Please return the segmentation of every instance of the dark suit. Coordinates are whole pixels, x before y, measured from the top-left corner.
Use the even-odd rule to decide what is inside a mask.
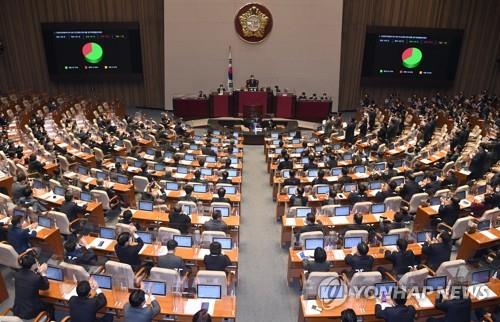
[[[125,263],[131,265],[135,270],[140,266],[141,262],[140,258],[139,253],[142,248],[144,243],[140,237],[136,239],[137,244],[135,245],[122,246],[118,244],[115,245],[115,252],[118,258],[121,263]]]
[[[338,178],[338,183],[342,185],[346,183],[352,183],[353,181],[352,177],[351,177],[347,175],[343,175]]]
[[[470,298],[464,299],[457,299],[447,300],[443,301],[442,296],[439,296],[436,300],[435,306],[437,309],[445,312],[445,317],[437,319],[435,318],[431,318],[427,321],[432,322],[470,322],[471,302]]]
[[[292,185],[292,186],[296,186],[300,184],[300,179],[298,178],[288,178],[284,180],[283,186]]]
[[[206,221],[203,226],[205,231],[221,231],[226,232],[228,228],[226,223],[224,221],[220,220],[217,220],[211,219],[207,221]]]
[[[374,258],[370,255],[361,255],[357,254],[353,255],[352,254],[348,254],[345,258],[345,263],[350,266],[352,270],[351,275],[355,272],[358,271],[366,271],[364,272],[372,271],[372,267],[374,262]]]
[[[88,297],[72,296],[69,300],[69,307],[71,322],[79,322],[106,321],[110,321],[110,319],[97,319],[96,315],[99,310],[106,305],[106,298],[102,292],[94,297]]]
[[[416,264],[415,256],[411,250],[408,250],[404,252],[399,251],[395,252],[385,252],[385,259],[391,261],[393,265],[393,270],[397,275],[401,275],[407,273],[410,269],[409,265],[410,267]]]
[[[191,218],[187,215],[183,213],[179,213],[174,211],[174,212],[170,213],[169,216],[169,227],[180,230],[181,234],[187,234],[189,229],[191,225]]]
[[[49,283],[47,278],[42,276],[39,274],[34,272],[29,269],[21,269],[15,273],[15,297],[13,311],[15,315],[24,319],[32,319],[45,308],[38,294],[39,290],[47,290],[49,287]]]
[[[350,204],[354,204],[358,202],[362,202],[367,200],[367,196],[365,195],[363,195],[357,192],[353,192],[349,194],[348,199]]]
[[[205,255],[204,260],[205,267],[207,270],[218,271],[223,271],[227,268],[226,267],[231,265],[231,261],[227,255]]]
[[[421,190],[417,183],[411,180],[405,183],[401,189],[400,194],[403,199],[407,201],[410,201],[411,197],[415,194],[420,192]]]
[[[25,189],[28,186],[24,183],[20,182],[14,182],[12,185],[12,198],[15,203],[19,200],[18,199],[22,197]]]
[[[213,197],[211,201],[212,202],[218,202],[231,203],[230,199],[225,197]]]
[[[376,193],[375,198],[377,202],[384,202],[385,199],[389,197],[393,197],[398,195],[394,192],[395,191],[389,190],[385,191],[380,191]]]
[[[316,223],[312,224],[309,223],[300,228],[299,235],[302,233],[308,232],[319,231],[323,232],[324,230],[324,226],[321,224]]]
[[[427,184],[423,187],[423,191],[427,193],[429,196],[433,196],[436,191],[439,190],[440,186],[440,182],[438,181],[433,181]]]
[[[171,253],[166,254],[166,255],[158,257],[158,267],[163,268],[169,269],[182,270],[184,273],[187,269],[186,266],[182,258]]]
[[[451,250],[452,249],[451,245],[442,243],[428,244],[427,242],[423,244],[422,253],[427,256],[427,264],[431,269],[435,271],[443,262],[450,260]]]
[[[329,184],[328,180],[323,178],[316,178],[312,181],[311,185],[313,186],[319,184]]]
[[[65,202],[59,207],[59,211],[65,213],[69,221],[71,222],[77,218],[79,214],[83,214],[85,212],[85,208],[78,206],[75,202],[71,201],[67,202]]]
[[[387,173],[386,173],[381,176],[385,179],[383,180],[388,180],[392,178],[393,177],[398,175],[398,171],[394,169],[389,169],[388,168]]]
[[[315,272],[329,272],[330,270],[330,262],[326,261],[321,263],[322,262],[310,261],[304,261],[304,269],[308,271],[308,273]]]
[[[44,169],[44,165],[39,161],[37,160],[33,160],[35,161],[30,161],[28,165],[28,171],[31,172],[37,172],[41,173]]]
[[[306,206],[308,201],[308,197],[302,196],[292,195],[290,198],[289,202],[291,206]]]
[[[277,170],[289,169],[293,169],[293,162],[290,160],[286,161],[281,161],[278,165]]]
[[[383,320],[387,322],[414,322],[416,312],[414,306],[399,305],[392,307],[388,307],[382,310],[381,305],[377,304],[375,307],[375,317],[385,319]]]
[[[445,223],[449,226],[452,227],[459,217],[460,207],[459,205],[449,204],[451,205],[441,205],[439,208],[438,212],[439,216],[443,221]]]
[[[356,124],[353,122],[349,122],[346,127],[345,132],[345,141],[348,143],[354,143],[354,135]]]
[[[124,309],[124,322],[151,322],[153,317],[160,313],[160,307],[157,301],[155,300],[151,302],[151,307],[132,307],[129,303],[125,304]]]
[[[36,231],[29,231],[29,229],[25,229],[18,227],[11,226],[9,227],[7,240],[9,244],[13,246],[17,253],[20,254],[30,248],[30,244],[29,242],[30,238],[36,237]]]

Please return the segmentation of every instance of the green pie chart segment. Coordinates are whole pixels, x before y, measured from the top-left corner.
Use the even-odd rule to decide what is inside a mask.
[[[102,60],[103,56],[103,51],[102,47],[98,44],[93,42],[90,42],[85,44],[82,48],[82,53],[85,59],[88,63],[96,64],[100,62]]]
[[[423,55],[421,50],[415,47],[411,47],[404,50],[401,56],[403,66],[410,69],[416,68],[420,63],[422,59]]]

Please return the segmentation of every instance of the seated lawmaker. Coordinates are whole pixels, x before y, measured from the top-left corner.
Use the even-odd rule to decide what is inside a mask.
[[[177,229],[183,234],[187,234],[189,231],[190,226],[191,228],[191,218],[182,211],[182,208],[180,204],[176,204],[170,212],[169,215],[169,227],[176,229]]]
[[[79,281],[76,287],[76,295],[71,296],[68,302],[71,322],[113,322],[113,315],[107,313],[103,316],[99,318],[97,316],[98,311],[105,307],[107,303],[106,297],[102,292],[97,283],[91,279],[90,281]],[[91,291],[94,291],[95,295],[91,296]]]
[[[315,272],[328,272],[330,269],[330,263],[327,259],[327,255],[326,251],[322,248],[321,247],[317,247],[314,252],[314,259],[313,261],[305,259],[303,263],[304,268],[308,273]]]
[[[396,182],[393,181],[388,183],[383,183],[382,188],[382,190],[377,192],[375,196],[376,201],[379,202],[384,202],[385,199],[391,197],[397,196],[396,190],[397,186]]]
[[[394,303],[394,307],[387,307],[383,309],[380,304],[375,304],[375,316],[387,322],[413,322],[415,319],[416,311],[414,307],[410,305],[408,306],[406,305],[407,297],[406,292],[399,288],[394,288],[392,292],[391,297]]]
[[[325,171],[322,169],[321,168],[318,172],[317,178],[314,179],[311,184],[312,186],[320,184],[329,184],[329,181],[323,177],[325,177]]]
[[[304,196],[304,188],[302,187],[297,187],[295,194],[290,197],[289,203],[290,207],[297,206],[306,206],[308,201],[308,197]]]
[[[71,222],[78,218],[78,215],[81,215],[85,213],[85,208],[78,205],[73,201],[74,198],[72,192],[68,190],[65,194],[65,200],[63,204],[59,207],[59,211],[63,213],[67,216],[69,222]]]
[[[217,183],[221,183],[232,184],[232,180],[228,178],[229,174],[227,171],[223,171],[221,175],[222,177],[217,180]]]
[[[231,265],[231,261],[228,256],[222,253],[222,245],[218,242],[212,242],[209,247],[210,251],[210,255],[205,255],[204,260],[205,268],[208,270],[225,271],[227,267]]]
[[[230,199],[226,197],[225,196],[226,192],[225,188],[221,187],[217,189],[217,197],[213,197],[211,202],[218,202],[231,203]]]
[[[8,243],[13,247],[18,254],[20,254],[24,252],[30,248],[30,239],[35,238],[38,233],[34,230],[38,223],[34,223],[24,228],[22,226],[22,216],[13,216],[11,219],[11,224],[8,230],[7,239]]]
[[[125,304],[123,312],[124,318],[126,322],[148,322],[152,321],[154,317],[160,313],[160,306],[156,299],[153,295],[148,295],[147,299],[144,290],[140,289],[135,289],[130,292],[129,298],[129,303]]]
[[[43,163],[37,160],[36,154],[31,154],[29,158],[28,165],[28,172],[35,172],[42,173],[44,170],[45,163]]]
[[[443,293],[439,293],[436,299],[435,308],[440,311],[444,312],[445,316],[440,318],[436,318],[432,317],[427,320],[427,322],[467,322],[471,321],[470,315],[472,308],[472,303],[470,298],[467,293],[467,289],[463,286],[455,284],[451,286],[453,291],[450,295],[443,296]]]
[[[177,241],[172,239],[167,242],[167,254],[162,256],[158,256],[158,267],[163,268],[170,269],[174,269],[182,274],[186,273],[188,269],[183,260],[182,257],[175,255],[175,250],[178,245]]]
[[[370,241],[372,240],[375,234],[375,228],[372,226],[367,224],[363,224],[363,214],[359,212],[355,213],[353,217],[354,221],[354,224],[348,224],[344,233],[350,230],[364,230],[368,232],[369,233],[369,237],[368,237]]]
[[[367,186],[365,184],[361,183],[360,185],[359,183],[358,191],[356,192],[351,192],[348,197],[349,203],[354,205],[355,203],[359,202],[363,202],[368,200],[367,190]]]
[[[460,211],[460,207],[459,203],[460,201],[456,196],[451,198],[444,198],[438,210],[438,215],[437,219],[449,226],[452,227],[459,218]]]
[[[212,215],[212,219],[209,220],[204,223],[203,228],[204,226],[204,231],[220,231],[227,232],[228,228],[227,224],[222,220],[222,215],[220,210],[215,210]]]
[[[357,272],[365,272],[372,271],[373,264],[375,259],[370,255],[368,255],[369,248],[368,243],[362,242],[357,245],[356,249],[353,248],[353,251],[344,258],[345,263],[351,267],[349,274],[352,277],[353,274]]]
[[[312,213],[308,213],[306,217],[305,225],[299,230],[299,235],[306,232],[319,231],[324,232],[324,227],[320,220],[316,221],[316,216]]]
[[[450,260],[451,252],[452,248],[451,243],[451,235],[447,232],[441,232],[435,239],[431,239],[430,235],[426,236],[426,240],[422,247],[422,253],[426,255],[427,259],[427,264],[432,270],[436,271],[437,269],[442,263]]]
[[[392,252],[391,253],[388,249],[385,253],[384,258],[392,262],[393,266],[393,270],[396,274],[398,278],[408,272],[413,266],[417,264],[416,259],[414,254],[412,250],[407,250],[408,242],[404,239],[400,238],[397,242],[398,251]]]
[[[117,236],[117,243],[115,246],[115,252],[120,262],[131,265],[135,272],[141,266],[141,261],[139,253],[142,248],[144,243],[140,237],[136,234],[136,230],[135,226],[130,226],[130,229],[136,242],[137,243],[131,243],[131,234],[128,232],[123,232]]]
[[[95,265],[97,261],[97,257],[91,249],[87,249],[84,245],[80,245],[77,241],[76,237],[72,234],[64,244],[65,254],[65,260],[71,263],[82,265]]]
[[[185,192],[185,196],[182,197],[178,200],[185,201],[190,201],[197,202],[197,198],[193,196],[192,195],[193,190],[194,190],[193,186],[188,184],[183,187],[183,189]]]
[[[300,179],[298,178],[296,178],[296,171],[294,170],[290,170],[289,173],[289,178],[286,178],[283,183],[283,186],[296,186],[300,184]]]
[[[280,161],[278,165],[277,170],[280,171],[284,169],[293,169],[293,161],[289,160],[289,155],[287,154],[286,153],[283,157],[283,161]]]

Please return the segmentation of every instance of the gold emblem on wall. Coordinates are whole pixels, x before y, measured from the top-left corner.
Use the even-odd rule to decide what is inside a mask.
[[[239,10],[235,18],[235,27],[238,34],[245,41],[253,43],[260,42],[265,39],[272,29],[273,22],[272,15],[266,7],[256,3],[252,3],[246,5]]]

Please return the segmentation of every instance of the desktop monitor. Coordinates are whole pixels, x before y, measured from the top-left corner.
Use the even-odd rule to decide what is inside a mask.
[[[127,184],[129,183],[128,178],[127,176],[123,175],[117,175],[117,182],[121,184]]]
[[[447,276],[437,276],[435,277],[430,277],[425,279],[424,284],[426,289],[430,291],[433,291],[441,289],[445,289],[447,284]]]
[[[111,289],[112,287],[112,277],[107,275],[97,274],[90,274],[91,278],[96,282],[99,287],[99,288],[106,289]]]
[[[38,224],[39,226],[47,228],[51,228],[52,226],[52,219],[48,217],[44,216],[38,216]]]
[[[96,178],[99,179],[105,180],[107,178],[107,174],[101,171],[97,171],[96,174]]]
[[[371,211],[369,211],[373,214],[377,214],[384,213],[385,211],[385,205],[386,204],[382,203],[371,204]]]
[[[386,282],[382,283],[375,283],[375,289],[374,295],[377,297],[381,297],[385,292],[385,294],[387,297],[391,297],[392,293],[392,291],[396,286],[396,282]]]
[[[153,240],[153,236],[152,233],[144,231],[138,231],[136,232],[139,238],[141,238],[142,241],[147,244],[152,244]]]
[[[26,209],[18,208],[14,208],[13,211],[13,215],[16,216],[22,216],[24,217],[26,215],[27,211]]]
[[[200,171],[202,176],[212,176],[213,172],[212,169],[208,168],[201,168]]]
[[[61,196],[65,196],[65,189],[63,187],[59,186],[54,186],[54,191],[53,191],[55,195]]]
[[[466,199],[467,191],[459,191],[461,192],[457,192],[456,191],[455,196],[460,200]]]
[[[491,224],[490,220],[482,220],[477,223],[477,230],[481,231],[488,230],[490,228]]]
[[[207,185],[203,184],[193,184],[193,192],[198,193],[205,193],[209,190],[208,189]]]
[[[382,182],[380,181],[373,181],[375,182],[370,182],[369,185],[369,189],[372,190],[381,190],[382,188]]]
[[[334,176],[341,176],[342,174],[342,168],[336,167],[337,168],[332,168],[331,171],[331,175]]]
[[[304,249],[307,250],[314,250],[318,247],[323,248],[324,246],[324,238],[309,238],[304,240]]]
[[[166,294],[166,283],[162,281],[143,280],[143,285],[145,290],[150,292],[150,294],[160,296],[165,296]]]
[[[480,284],[488,283],[490,279],[490,270],[488,269],[484,269],[486,270],[482,270],[474,272],[471,275],[471,285]]]
[[[165,189],[167,190],[174,191],[178,191],[179,189],[179,184],[176,182],[166,182],[165,185]]]
[[[236,187],[234,186],[223,186],[224,190],[225,188],[226,194],[236,194],[237,190],[236,192]]]
[[[229,217],[230,213],[230,211],[228,207],[218,206],[214,206],[213,208],[213,212],[220,211],[222,217]]]
[[[47,267],[46,274],[47,278],[51,280],[62,281],[63,281],[63,269],[61,268],[49,265]]]
[[[297,190],[297,186],[291,186],[287,187],[287,194],[289,195],[293,195],[295,194]]]
[[[354,169],[354,173],[365,173],[366,171],[366,170],[365,166],[355,166]]]
[[[353,192],[357,191],[357,184],[355,183],[346,183],[345,185],[344,183],[343,190],[345,192]]]
[[[223,237],[213,237],[212,241],[214,242],[218,242],[221,244],[221,248],[225,250],[229,250],[232,249],[232,240],[231,238]]]
[[[78,169],[78,173],[81,175],[87,175],[89,170],[88,169],[88,168],[83,166],[79,166]]]
[[[139,210],[148,211],[153,211],[153,201],[145,200],[140,200],[139,203],[138,208]]]
[[[100,227],[99,230],[99,234],[100,238],[111,239],[115,239],[115,230],[112,228],[104,227]]]
[[[344,248],[351,248],[355,247],[360,243],[362,242],[362,237],[345,237],[344,240]]]
[[[487,189],[487,185],[481,185],[476,187],[476,194],[479,195],[485,194]]]
[[[308,214],[312,212],[312,209],[309,207],[300,207],[296,209],[296,217],[301,218],[305,218],[307,215]]]
[[[383,238],[383,243],[382,241],[383,246],[392,246],[397,245],[397,241],[399,240],[399,234],[391,234],[389,235],[384,235]]]
[[[161,163],[158,163],[154,164],[154,170],[157,171],[164,171],[165,169],[165,164]]]
[[[173,238],[177,243],[179,247],[184,247],[191,248],[193,244],[192,237],[193,236],[179,235],[174,235]]]
[[[34,189],[43,189],[43,182],[40,180],[35,179],[32,181],[32,185]]]
[[[317,190],[317,194],[329,194],[330,190],[330,187],[327,185],[320,185],[322,186],[318,186]]]
[[[197,287],[197,298],[216,299],[220,299],[222,294],[221,291],[221,287],[220,285],[216,285],[198,284]]]
[[[319,299],[322,300],[331,300],[340,299],[344,298],[344,287],[341,283],[337,285],[320,285],[319,295]]]
[[[182,174],[186,174],[188,173],[188,169],[187,167],[179,166],[177,168],[177,173]]]
[[[90,202],[92,200],[92,196],[90,192],[82,191],[80,193],[79,199],[86,202]]]
[[[349,216],[350,212],[350,206],[339,206],[334,208],[334,216]]]

